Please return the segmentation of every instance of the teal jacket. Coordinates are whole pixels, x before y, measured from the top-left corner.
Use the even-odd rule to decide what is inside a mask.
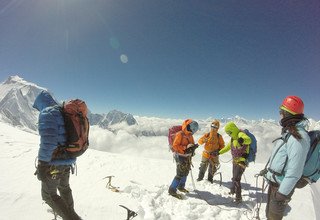
[[[303,139],[299,140],[287,133],[283,134],[281,139],[277,140],[273,149],[268,165],[268,171],[266,175],[266,178],[271,181],[280,185],[278,190],[281,194],[285,195],[289,195],[294,188],[297,182],[301,178],[303,171],[307,155],[310,145],[310,139],[306,130],[307,121],[303,121],[299,122],[296,126]]]

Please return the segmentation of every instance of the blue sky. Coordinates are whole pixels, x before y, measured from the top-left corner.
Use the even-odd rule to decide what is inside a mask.
[[[247,0],[213,0],[209,1],[167,0],[51,0],[2,0],[0,4],[0,80],[4,81],[8,76],[17,74],[26,80],[47,88],[60,100],[78,97],[86,100],[93,113],[104,113],[116,109],[136,115],[178,118],[188,118],[227,117],[238,115],[250,119],[270,118],[278,119],[278,108],[283,98],[288,95],[298,95],[305,101],[305,114],[315,119],[320,120],[320,1],[272,0],[265,1]]]

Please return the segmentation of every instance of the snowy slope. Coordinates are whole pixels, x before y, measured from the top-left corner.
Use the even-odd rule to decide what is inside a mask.
[[[243,180],[243,194],[244,204],[236,208],[229,203],[228,192],[231,172],[230,155],[226,154],[221,157],[221,170],[223,177],[222,186],[219,186],[218,176],[215,177],[215,184],[210,184],[205,181],[194,183],[202,198],[192,192],[185,200],[181,201],[167,195],[168,187],[175,173],[175,165],[170,154],[166,150],[166,146],[158,146],[167,153],[166,158],[159,159],[138,155],[131,149],[131,153],[111,153],[98,151],[90,149],[77,161],[77,175],[71,175],[71,185],[73,190],[76,210],[85,220],[112,219],[117,220],[126,218],[126,210],[118,206],[123,205],[137,212],[138,216],[133,219],[188,219],[192,220],[201,219],[252,219],[254,214],[251,209],[256,204],[256,195],[260,199],[261,191],[257,193],[255,174],[263,168],[264,164],[253,164],[246,170]],[[37,154],[39,139],[37,135],[27,133],[0,122],[0,145],[2,150],[0,160],[1,165],[0,192],[0,219],[20,219],[29,220],[40,219],[52,219],[53,215],[47,212],[48,206],[41,201],[40,190],[40,183],[33,174],[35,170],[34,161]],[[311,193],[311,189],[309,186],[301,190],[297,190],[290,204],[291,211],[284,219],[316,219],[313,203],[319,204],[318,198]],[[107,180],[103,178],[113,174],[112,185],[120,187],[121,193],[110,192],[106,187]],[[199,163],[199,152],[196,153],[192,174],[196,179]],[[264,214],[265,202],[264,198],[260,213],[261,219],[265,218]],[[187,188],[192,191],[193,187],[190,174],[187,183]],[[151,145],[153,139],[149,139]],[[261,178],[259,184],[261,188]],[[204,199],[208,201],[210,206]]]

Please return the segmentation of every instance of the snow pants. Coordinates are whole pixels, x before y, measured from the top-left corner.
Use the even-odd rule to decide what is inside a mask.
[[[177,188],[184,188],[191,166],[191,158],[189,157],[185,157],[177,155],[175,155],[176,165],[176,175],[173,180],[169,188],[169,191],[172,192],[176,192]]]
[[[213,180],[213,176],[217,170],[220,164],[219,161],[219,156],[207,158],[202,156],[202,159],[200,164],[199,171],[198,179],[201,180],[203,179],[206,171],[209,165],[208,176],[208,180]]]
[[[46,177],[42,179],[41,190],[42,199],[53,209],[53,211],[63,218],[63,220],[80,220],[81,218],[75,213],[74,208],[74,203],[71,189],[69,184],[70,170],[70,166],[50,166],[49,171],[46,176]],[[58,190],[60,195],[56,194]]]
[[[234,194],[235,192],[237,200],[242,198],[241,193],[241,178],[243,173],[244,173],[246,165],[244,164],[240,162],[241,163],[233,163],[233,168],[232,173],[233,171],[232,182],[232,186],[230,190],[230,194]]]

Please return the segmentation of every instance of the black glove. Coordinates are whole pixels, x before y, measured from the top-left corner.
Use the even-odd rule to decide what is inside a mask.
[[[35,174],[37,176],[38,180],[43,181],[45,181],[48,175],[50,170],[50,166],[46,165],[38,164]]]
[[[244,141],[244,139],[240,137],[239,139],[238,137],[238,143],[241,145],[243,145]]]
[[[250,154],[245,153],[241,156],[246,159],[247,159],[249,155]]]
[[[194,155],[195,149],[200,145],[196,144],[189,144],[185,150],[184,153],[187,154],[192,154],[193,157]]]
[[[60,146],[56,148],[52,154],[52,159],[57,160],[57,159],[60,160],[64,160],[72,158],[69,153],[70,152],[66,151],[65,147],[61,146]]]
[[[289,202],[290,201],[290,197],[287,196],[283,194],[278,191],[275,193],[275,200],[278,201],[285,202]]]

